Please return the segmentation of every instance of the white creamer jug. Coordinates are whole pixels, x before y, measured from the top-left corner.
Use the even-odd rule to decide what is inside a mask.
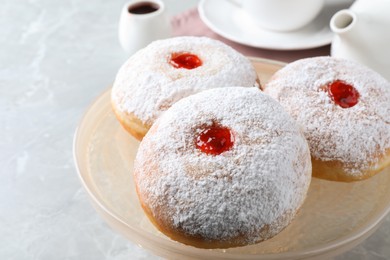
[[[390,80],[390,0],[358,0],[348,9],[342,10],[336,13],[332,18],[330,22],[330,26],[335,35],[332,41],[331,50],[331,55],[335,57],[339,57],[357,61],[371,68],[379,73],[388,80]]]
[[[118,31],[119,41],[123,49],[130,55],[131,55],[140,49],[146,46],[153,41],[170,37],[172,32],[169,18],[164,6],[164,2],[160,0],[132,0],[123,6],[120,18]]]

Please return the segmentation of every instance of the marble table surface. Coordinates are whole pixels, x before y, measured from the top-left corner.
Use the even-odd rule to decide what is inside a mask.
[[[76,173],[72,152],[73,134],[84,112],[90,103],[111,84],[118,69],[127,57],[118,44],[117,35],[117,27],[120,10],[125,1],[85,0],[68,0],[64,1],[42,0],[1,0],[0,17],[0,176],[0,259],[116,259],[159,259],[157,257],[127,240],[109,228],[92,207]],[[388,216],[378,230],[367,240],[355,248],[337,257],[337,259],[390,259],[390,216]],[[197,0],[165,0],[170,14],[174,15],[197,4]]]

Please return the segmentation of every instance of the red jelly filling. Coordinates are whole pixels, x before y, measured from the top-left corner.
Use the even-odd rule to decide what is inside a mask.
[[[173,53],[171,56],[170,64],[174,67],[176,68],[193,69],[198,67],[202,65],[202,62],[199,57],[193,54],[189,53]]]
[[[222,126],[214,126],[216,125],[206,128],[197,136],[195,141],[196,147],[206,154],[217,155],[229,150],[233,146],[234,142],[234,138],[231,131],[227,128]]]
[[[328,91],[329,95],[334,102],[338,105],[343,108],[348,108],[352,107],[357,104],[360,96],[359,93],[353,86],[346,83],[340,80],[336,80],[328,85]]]

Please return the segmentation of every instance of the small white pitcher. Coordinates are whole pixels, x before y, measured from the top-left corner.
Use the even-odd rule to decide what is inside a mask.
[[[144,47],[153,41],[170,37],[172,33],[172,30],[169,18],[166,12],[165,7],[163,2],[159,0],[133,0],[124,5],[121,12],[119,24],[119,42],[123,49],[130,55],[131,55],[140,49]]]
[[[366,65],[379,73],[388,80],[390,81],[390,8],[390,0],[357,0],[349,9],[338,11],[332,18],[329,25],[335,34],[332,42],[331,51],[331,56],[354,60]]]

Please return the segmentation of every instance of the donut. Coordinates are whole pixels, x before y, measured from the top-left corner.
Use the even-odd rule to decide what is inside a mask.
[[[119,121],[125,129],[140,141],[156,119],[174,103],[182,98],[210,88],[217,88],[229,85],[234,85],[248,87],[259,86],[257,74],[250,60],[222,42],[204,37],[191,37],[187,36],[155,41],[129,58],[119,70],[114,82],[111,95],[113,109]]]
[[[207,90],[182,99],[165,112],[153,125],[142,141],[135,160],[134,175],[136,190],[142,207],[153,224],[163,233],[174,240],[189,245],[201,248],[225,248],[241,246],[257,243],[273,237],[280,232],[291,222],[304,201],[311,179],[311,164],[308,144],[297,124],[277,102],[256,88],[234,87],[227,87]]]
[[[390,83],[377,73],[366,67],[353,61],[331,57],[315,57],[296,61],[289,64],[274,74],[264,87],[264,91],[279,102],[301,126],[309,143],[312,158],[313,176],[329,180],[349,182],[367,179],[377,173],[390,164]]]

